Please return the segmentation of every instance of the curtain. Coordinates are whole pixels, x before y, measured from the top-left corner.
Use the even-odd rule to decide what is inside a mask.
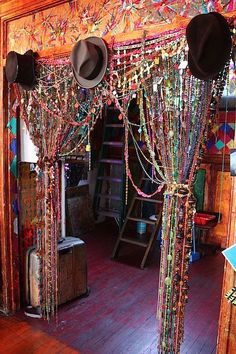
[[[145,197],[150,197],[158,193],[164,188],[164,198],[162,220],[162,239],[158,296],[159,341],[158,348],[160,353],[179,353],[184,333],[184,314],[185,306],[188,300],[188,270],[192,244],[192,235],[193,219],[195,211],[195,199],[192,192],[195,175],[203,154],[207,133],[216,112],[218,99],[222,93],[227,73],[226,67],[216,80],[203,81],[194,78],[188,70],[187,63],[188,50],[184,32],[180,30],[165,33],[160,37],[136,42],[114,45],[113,70],[113,76],[117,77],[116,92],[113,98],[116,104],[120,109],[124,121],[126,136],[125,158],[127,175],[139,194]],[[131,139],[145,174],[156,185],[156,189],[151,195],[147,195],[134,182],[131,172],[129,154]],[[130,102],[135,98],[139,107],[139,122],[135,123],[128,118],[128,109]],[[147,161],[152,167],[152,174],[146,169],[143,161]],[[143,140],[145,144],[145,154],[140,146]],[[139,138],[135,133],[135,128],[139,133]]]
[[[21,116],[25,122],[33,142],[38,149],[37,178],[37,251],[41,263],[40,278],[40,303],[45,317],[49,319],[56,314],[58,301],[57,297],[58,293],[57,275],[58,267],[58,258],[57,245],[61,235],[61,207],[60,158],[77,151],[83,152],[87,150],[90,157],[90,144],[89,133],[100,116],[102,100],[96,90],[84,90],[79,88],[73,77],[69,59],[60,59],[38,60],[37,65],[37,73],[38,83],[34,90],[26,91],[15,85],[15,89],[19,98]]]

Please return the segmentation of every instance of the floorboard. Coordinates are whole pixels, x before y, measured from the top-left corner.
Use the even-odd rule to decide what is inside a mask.
[[[116,238],[117,230],[115,224],[97,225],[94,232],[83,237],[87,246],[88,280],[91,291],[89,297],[73,301],[60,307],[58,321],[49,323],[43,320],[31,319],[24,316],[22,311],[11,317],[0,316],[0,334],[1,340],[0,353],[8,354],[49,353],[57,353],[68,354],[72,353],[91,354],[152,354],[157,353],[157,338],[156,305],[160,251],[157,244],[148,259],[147,268],[143,270],[138,268],[142,255],[143,250],[136,247],[122,246],[119,259],[115,261],[110,259]],[[181,347],[181,354],[206,354],[215,353],[223,268],[224,259],[221,253],[205,257],[190,266],[190,285],[189,302],[186,309],[185,328],[185,340]]]

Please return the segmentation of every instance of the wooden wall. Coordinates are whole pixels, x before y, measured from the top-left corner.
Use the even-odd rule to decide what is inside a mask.
[[[205,169],[206,173],[205,182],[204,205],[204,210],[212,212],[218,212],[222,214],[222,218],[219,224],[213,229],[209,233],[209,242],[213,244],[219,245],[221,248],[225,248],[227,243],[228,227],[229,222],[230,218],[230,210],[231,188],[231,178],[229,170],[229,156],[226,156],[225,160],[225,164],[222,171],[222,155],[207,155],[204,160],[204,162],[201,166],[202,169]]]
[[[217,351],[218,354],[231,354],[236,353],[236,307],[227,301],[224,295],[236,285],[236,274],[231,265],[226,261],[225,264],[222,292],[220,314],[218,334],[218,338]],[[231,185],[231,192],[230,215],[229,232],[226,246],[228,247],[236,243],[236,178],[232,176]]]

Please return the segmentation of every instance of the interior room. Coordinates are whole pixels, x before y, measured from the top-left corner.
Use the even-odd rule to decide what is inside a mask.
[[[98,2],[50,0],[0,1],[0,67],[0,120],[1,124],[0,155],[0,314],[1,353],[5,353],[162,354],[234,354],[236,350],[236,290],[235,286],[236,256],[235,225],[236,201],[236,140],[235,136],[236,108],[235,64],[236,52],[236,1],[123,1],[103,0]]]

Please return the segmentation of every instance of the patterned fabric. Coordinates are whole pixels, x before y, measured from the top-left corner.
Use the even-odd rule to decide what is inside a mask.
[[[210,134],[209,135],[207,146],[207,153],[210,154],[224,154],[222,153],[228,154],[230,153],[230,149],[233,148],[234,137],[235,131],[236,115],[234,111],[231,111],[227,113],[224,111],[220,111],[218,119],[216,123],[213,127]]]
[[[204,0],[142,0],[105,0],[93,1],[75,0],[25,17],[8,22],[8,35],[7,51],[14,50],[22,53],[30,48],[35,51],[42,50],[47,48],[58,47],[65,44],[72,44],[81,39],[93,35],[101,37],[109,33],[113,35],[120,33],[131,32],[144,26],[155,25],[159,23],[169,23],[175,19],[178,15],[183,17],[190,18],[198,14],[212,11],[223,12],[228,12],[234,10],[236,0],[227,1],[219,0],[204,1]]]
[[[215,124],[210,134],[209,139],[207,145],[207,153],[212,154],[222,154],[224,151],[225,155],[230,153],[230,149],[233,148],[234,143],[235,123],[228,123],[224,122],[224,123]]]

